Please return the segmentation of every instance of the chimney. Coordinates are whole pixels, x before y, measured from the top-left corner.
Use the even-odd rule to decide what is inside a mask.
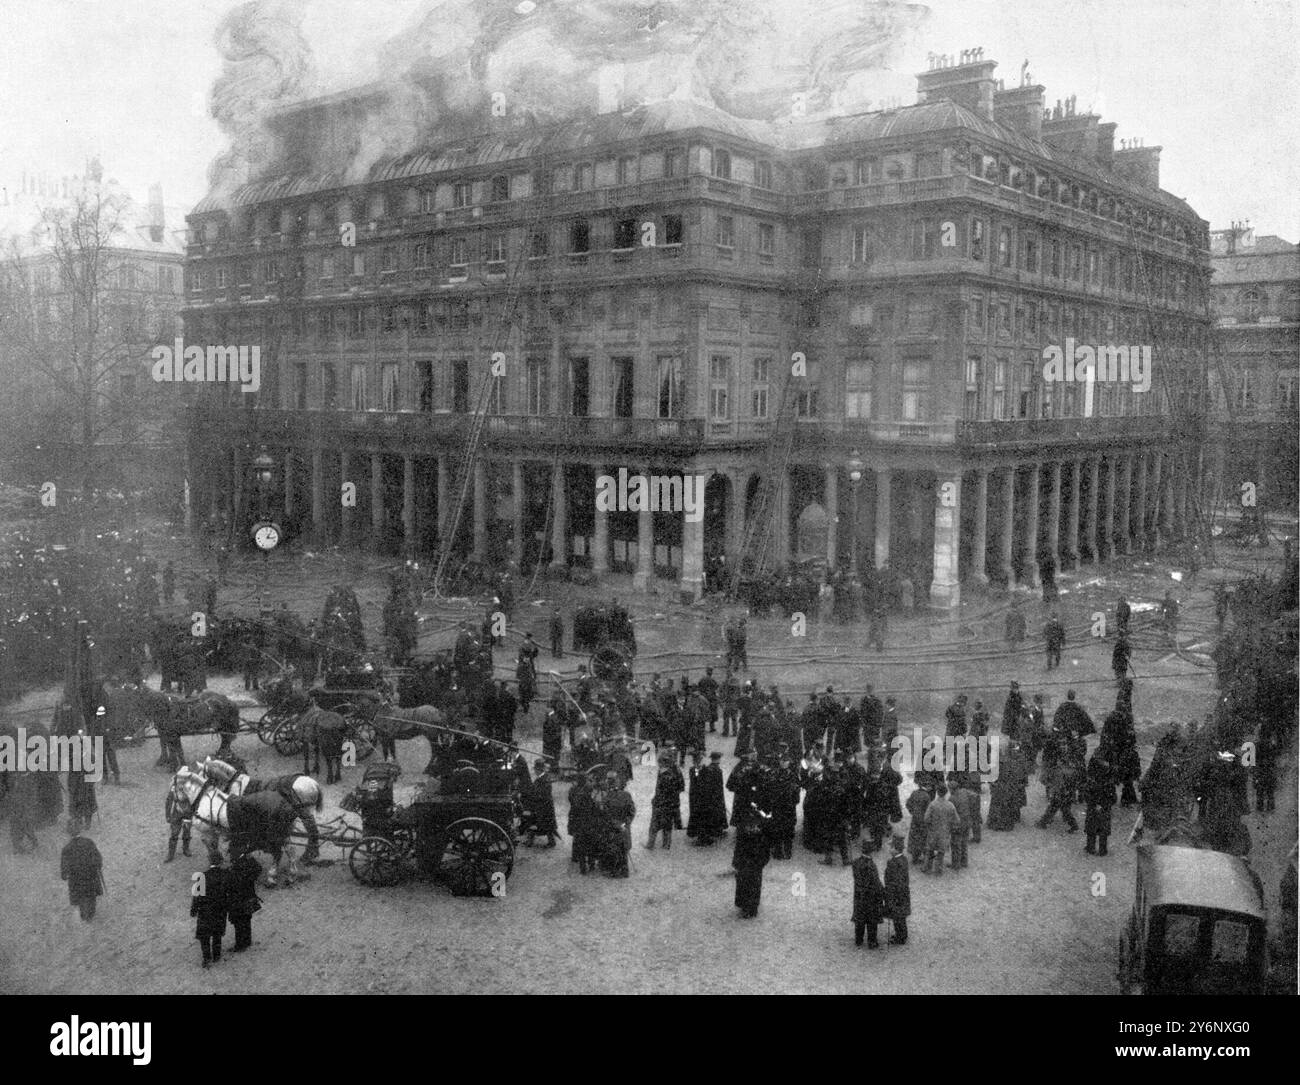
[[[1090,160],[1097,160],[1099,153],[1099,116],[1092,114],[1067,114],[1059,117],[1055,116],[1042,122],[1042,137],[1049,145]]]
[[[922,104],[947,99],[956,102],[982,118],[992,121],[994,117],[994,81],[992,74],[997,65],[996,61],[970,58],[982,58],[983,49],[962,51],[960,64],[951,64],[953,57],[931,57],[931,62],[940,65],[918,75],[918,102]],[[950,66],[941,66],[947,61]]]
[[[155,243],[160,243],[164,240],[165,226],[165,215],[163,203],[162,188],[158,182],[150,186],[148,196],[148,218],[150,239]]]
[[[1041,140],[1045,88],[1039,84],[994,91],[993,100],[993,120],[1034,140]]]
[[[1114,165],[1116,170],[1129,181],[1145,188],[1159,189],[1159,158],[1162,148],[1158,146],[1149,148],[1140,145],[1124,147],[1114,153]]]
[[[1097,125],[1097,139],[1096,160],[1105,167],[1114,168],[1114,137],[1117,125],[1114,121]]]

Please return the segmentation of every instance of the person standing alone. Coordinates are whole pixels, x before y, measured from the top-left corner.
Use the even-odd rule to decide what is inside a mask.
[[[80,823],[74,821],[69,824],[70,840],[61,853],[61,878],[68,883],[70,905],[78,906],[82,920],[89,922],[95,915],[98,896],[103,894],[102,857],[94,842],[82,835]]]

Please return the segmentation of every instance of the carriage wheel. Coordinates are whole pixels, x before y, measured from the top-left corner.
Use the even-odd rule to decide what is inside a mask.
[[[273,744],[277,752],[283,756],[293,756],[302,752],[303,746],[302,734],[296,718],[283,721],[276,729],[274,733]]]
[[[370,836],[360,840],[350,853],[349,866],[354,877],[363,884],[374,887],[386,887],[400,884],[407,876],[406,856],[403,847],[384,837]]]
[[[631,657],[622,643],[608,643],[603,645],[592,654],[590,661],[591,674],[600,681],[618,681],[632,675]]]
[[[373,753],[376,746],[377,733],[373,724],[355,717],[350,717],[350,738],[354,742],[356,759],[358,763],[367,760]]]
[[[439,878],[457,896],[477,895],[498,896],[503,895],[504,883],[513,868],[514,849],[509,833],[496,822],[482,818],[466,818],[455,821],[448,827],[439,862]]]
[[[256,732],[259,739],[264,743],[269,745],[273,744],[276,730],[284,723],[285,717],[282,712],[272,709],[268,709],[256,724]]]

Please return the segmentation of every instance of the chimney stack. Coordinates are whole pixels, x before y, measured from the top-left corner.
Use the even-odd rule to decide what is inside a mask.
[[[1159,189],[1159,159],[1162,148],[1158,146],[1149,148],[1140,146],[1122,146],[1119,150],[1114,152],[1114,165],[1117,171],[1128,180],[1142,187],[1153,189]]]
[[[1099,163],[1108,168],[1114,168],[1114,147],[1117,124],[1112,122],[1097,125],[1097,143],[1096,158]]]
[[[154,243],[160,243],[164,240],[165,224],[165,213],[163,203],[162,189],[160,183],[154,183],[149,187],[148,200],[148,213],[149,231],[151,239]]]
[[[995,81],[992,74],[997,65],[996,61],[982,59],[983,49],[962,50],[959,63],[953,64],[954,57],[930,55],[933,67],[918,75],[918,102],[922,104],[946,99],[954,101],[986,120],[994,120],[994,101]]]
[[[1045,88],[1041,85],[1028,85],[994,92],[993,99],[993,120],[1034,140],[1042,139],[1042,115],[1044,107]]]
[[[1099,139],[1098,124],[1100,119],[1098,115],[1066,113],[1060,116],[1055,116],[1042,122],[1042,134],[1045,142],[1064,151],[1096,161],[1099,154]]]

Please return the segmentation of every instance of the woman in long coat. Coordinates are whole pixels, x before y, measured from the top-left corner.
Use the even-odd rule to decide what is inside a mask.
[[[690,770],[690,785],[688,797],[689,820],[686,832],[698,845],[710,845],[718,838],[726,835],[728,822],[723,779],[720,765],[721,755],[715,750],[708,765],[701,764],[698,752],[692,753],[695,763]]]

